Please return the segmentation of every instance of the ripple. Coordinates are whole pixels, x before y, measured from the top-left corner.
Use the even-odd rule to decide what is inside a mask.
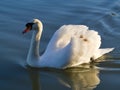
[[[102,70],[109,71],[120,71],[120,60],[107,60],[101,63],[100,62],[97,68],[99,68],[97,69],[104,71]]]

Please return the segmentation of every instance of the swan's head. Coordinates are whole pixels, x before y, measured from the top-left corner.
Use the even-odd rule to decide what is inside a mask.
[[[28,32],[32,30],[42,30],[43,26],[41,21],[38,19],[33,19],[33,20],[27,23],[26,25],[26,29],[22,32],[23,34]]]

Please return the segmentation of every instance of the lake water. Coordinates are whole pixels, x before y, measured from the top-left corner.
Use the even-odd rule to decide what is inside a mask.
[[[120,90],[120,29],[120,0],[19,0],[21,1],[13,0],[1,0],[0,3],[0,90]],[[34,18],[38,18],[44,23],[44,29],[41,42],[40,53],[44,52],[49,41],[55,31],[61,26],[65,24],[84,24],[88,26],[92,29],[98,31],[102,38],[102,43],[101,48],[111,47],[115,47],[114,51],[106,55],[105,61],[101,63],[98,63],[94,65],[86,66],[90,68],[82,68],[84,67],[79,68],[69,69],[64,71],[62,70],[55,70],[37,69],[33,69],[26,66],[26,59],[29,48],[32,32],[25,35],[21,33],[25,27],[26,22]]]

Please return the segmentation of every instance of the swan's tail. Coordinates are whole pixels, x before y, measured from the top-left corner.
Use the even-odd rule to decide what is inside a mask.
[[[106,48],[104,49],[98,49],[98,51],[96,52],[92,58],[95,60],[96,59],[107,53],[108,53],[114,50],[114,48]]]

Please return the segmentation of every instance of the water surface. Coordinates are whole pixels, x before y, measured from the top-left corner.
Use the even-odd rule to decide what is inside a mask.
[[[119,79],[120,73],[120,29],[119,31],[120,25],[120,0],[99,0],[101,1],[95,0],[59,0],[61,1],[55,0],[19,0],[21,1],[13,0],[1,0],[0,3],[0,42],[1,40],[0,47],[0,90],[119,90],[120,88],[120,77]],[[76,68],[64,71],[60,70],[51,70],[31,69],[25,65],[26,59],[29,48],[32,32],[25,35],[21,33],[24,28],[26,23],[33,18],[37,18],[41,20],[44,25],[44,29],[41,42],[40,49],[40,53],[44,52],[47,45],[54,32],[61,26],[65,24],[83,24],[87,25],[91,29],[98,31],[102,38],[102,43],[101,48],[111,47],[115,47],[114,51],[108,54],[104,60],[104,62],[93,65],[87,66],[87,68]]]

